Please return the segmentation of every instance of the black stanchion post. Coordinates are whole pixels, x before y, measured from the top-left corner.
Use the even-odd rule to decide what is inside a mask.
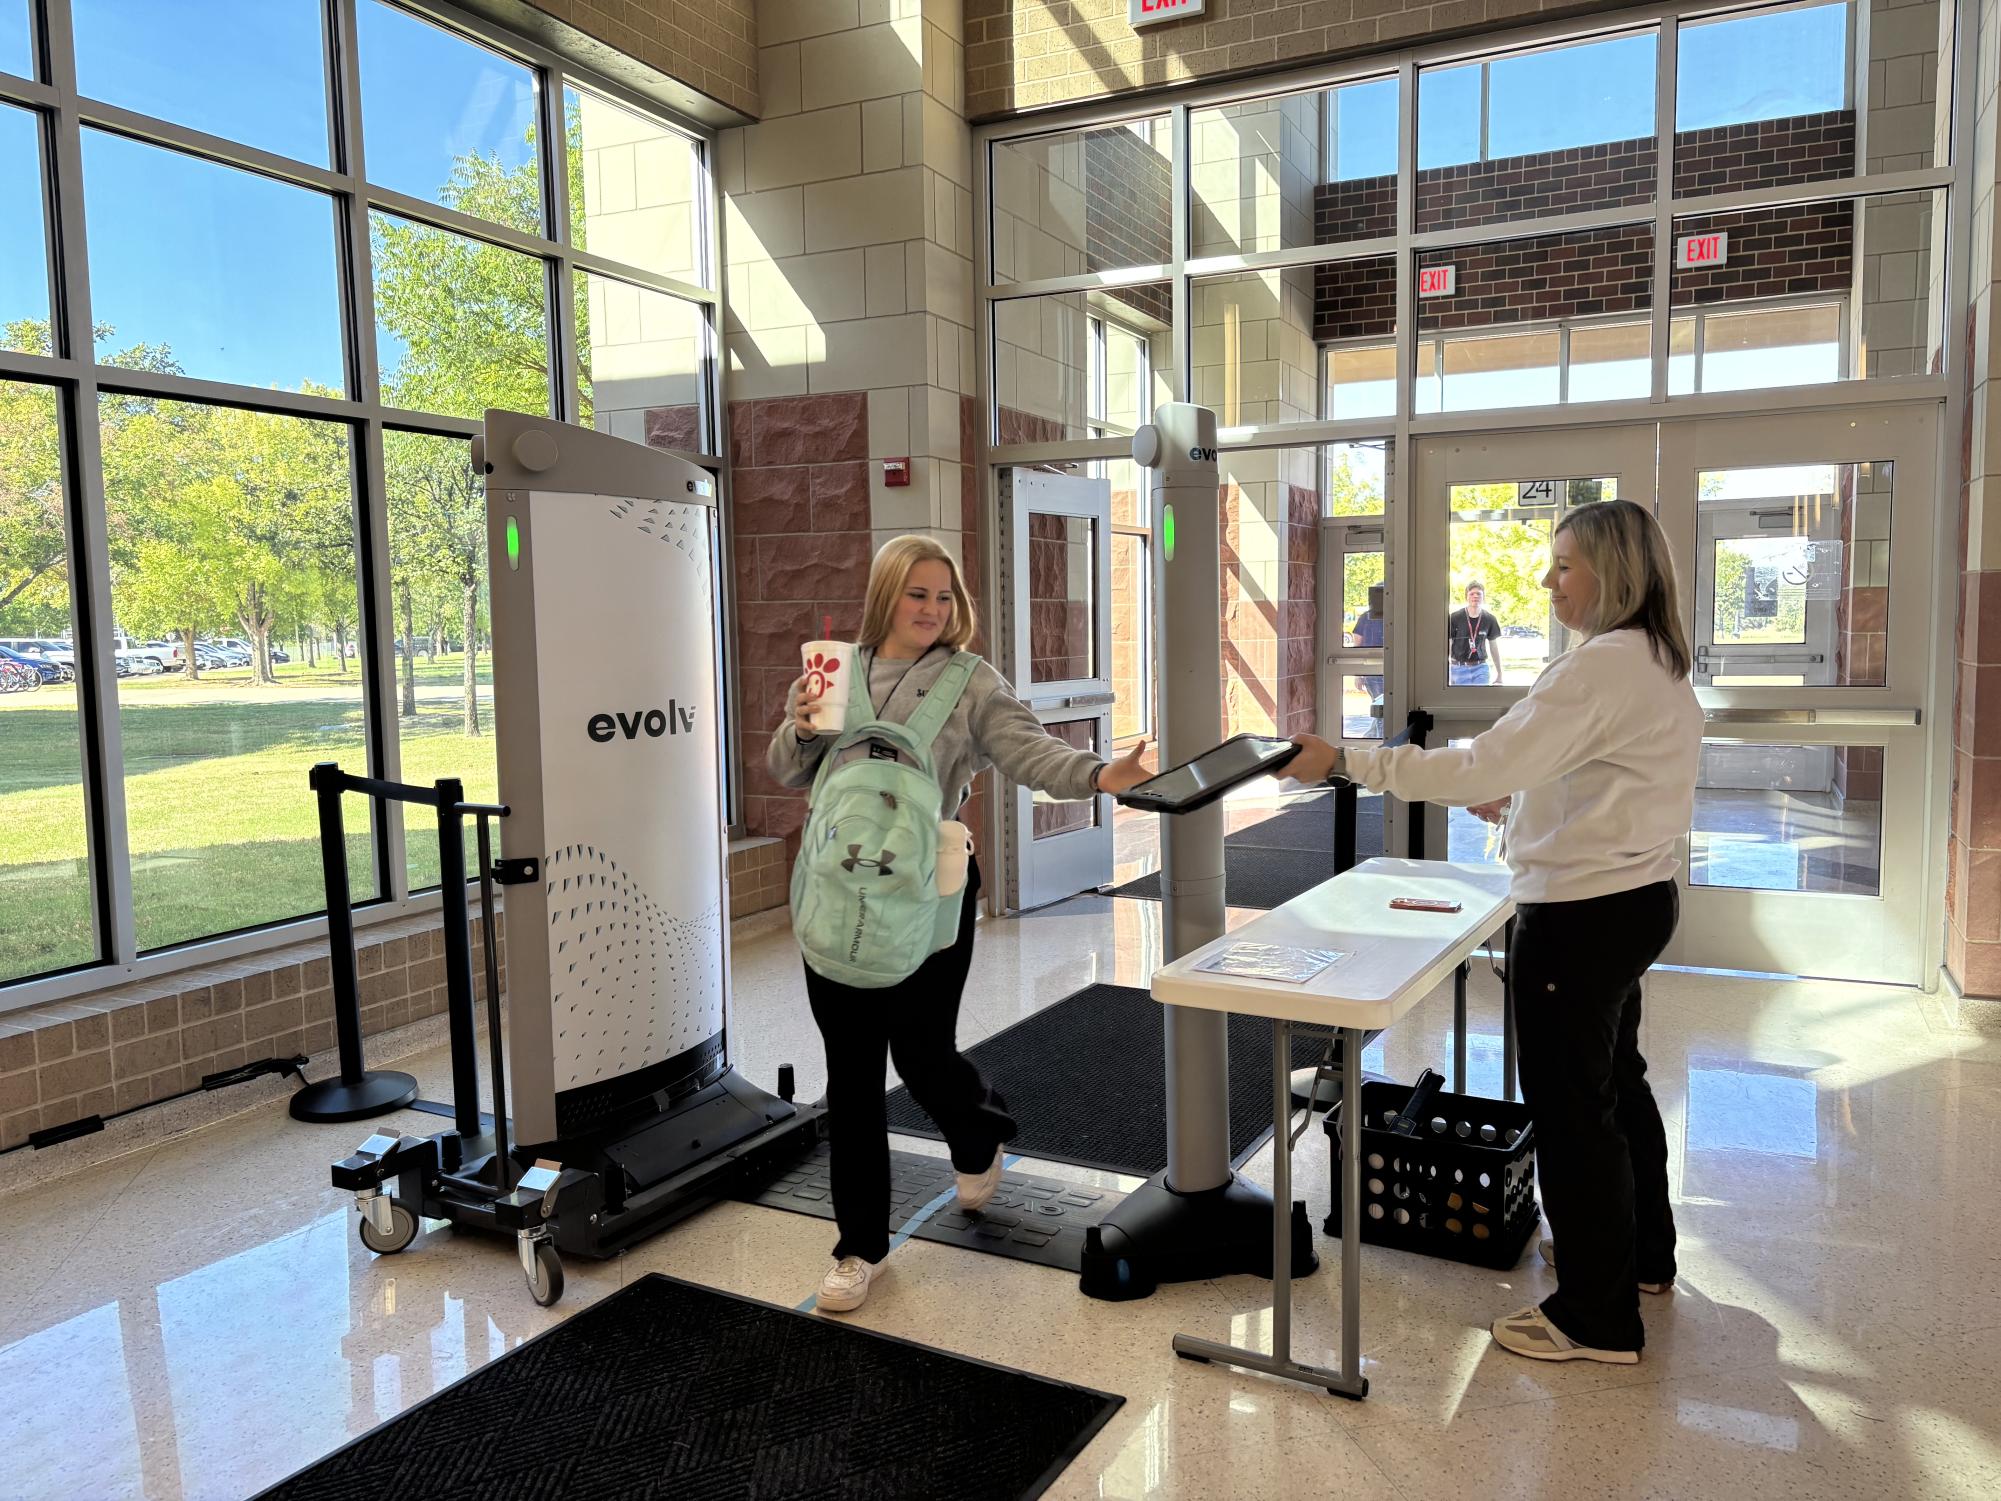
[[[1425,859],[1426,804],[1419,801],[1407,804],[1409,837],[1407,859]],[[1404,738],[1411,744],[1423,747],[1434,722],[1431,715],[1422,710],[1412,710],[1407,718]]]
[[[339,1078],[308,1085],[293,1094],[289,1109],[294,1119],[312,1122],[338,1122],[367,1118],[407,1105],[416,1098],[417,1084],[411,1075],[389,1071],[366,1072],[363,1065],[359,994],[346,847],[341,799],[348,780],[336,763],[318,763],[310,771],[309,782],[317,797],[325,888],[334,1015],[341,1072]]]
[[[460,1136],[473,1139],[481,1134],[474,994],[462,816],[463,786],[459,778],[448,778],[437,781],[441,908],[450,1045],[452,1054],[455,1124]]]
[[[1338,876],[1354,868],[1357,862],[1358,787],[1354,782],[1344,779],[1335,786],[1334,874]]]

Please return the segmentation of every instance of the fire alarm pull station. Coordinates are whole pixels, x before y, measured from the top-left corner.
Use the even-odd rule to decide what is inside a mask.
[[[908,458],[883,459],[883,482],[886,487],[907,487],[910,483],[910,464]]]

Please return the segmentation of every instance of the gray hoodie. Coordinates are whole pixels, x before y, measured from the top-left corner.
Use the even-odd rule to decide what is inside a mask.
[[[1072,748],[1050,734],[1018,699],[998,672],[983,659],[932,747],[947,817],[954,816],[970,794],[973,777],[992,765],[1012,780],[1061,800],[1080,800],[1092,796],[1091,777],[1103,758]],[[950,650],[936,646],[915,662],[883,659],[864,648],[872,700],[879,719],[906,722],[952,658]],[[771,739],[766,762],[771,775],[784,786],[801,787],[811,782],[827,749],[839,736],[826,732],[802,742],[792,727],[798,686],[788,696],[786,719]]]

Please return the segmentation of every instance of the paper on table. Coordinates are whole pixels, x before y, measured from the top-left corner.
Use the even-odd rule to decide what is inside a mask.
[[[1325,969],[1347,957],[1347,952],[1242,942],[1234,944],[1196,965],[1198,971],[1210,972],[1298,984],[1306,982]]]

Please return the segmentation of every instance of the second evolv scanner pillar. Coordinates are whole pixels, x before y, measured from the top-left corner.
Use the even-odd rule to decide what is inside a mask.
[[[1179,403],[1164,405],[1134,440],[1135,461],[1151,472],[1150,503],[1158,704],[1159,766],[1177,766],[1216,746],[1223,733],[1219,591],[1221,535],[1215,413],[1201,406]],[[1165,1007],[1168,1188],[1183,1194],[1217,1188],[1229,1180],[1227,1019],[1225,1013]],[[1219,801],[1192,813],[1159,819],[1165,960],[1177,959],[1224,934],[1225,879],[1223,845],[1224,804]]]
[[[1271,1196],[1233,1172],[1230,1157],[1228,1034],[1226,1014],[1164,1006],[1166,1169],[1126,1196],[1086,1238],[1079,1286],[1089,1296],[1117,1300],[1148,1296],[1162,1282],[1205,1280],[1234,1273],[1271,1275],[1273,1249]],[[1164,404],[1134,438],[1134,459],[1151,474],[1152,568],[1160,766],[1173,767],[1210,750],[1223,738],[1220,602],[1221,530],[1215,413],[1198,405]],[[1224,935],[1224,805],[1220,802],[1189,814],[1160,817],[1165,958],[1174,960]],[[1292,1275],[1301,1277],[1318,1266],[1303,1205],[1296,1202],[1292,1218]]]

